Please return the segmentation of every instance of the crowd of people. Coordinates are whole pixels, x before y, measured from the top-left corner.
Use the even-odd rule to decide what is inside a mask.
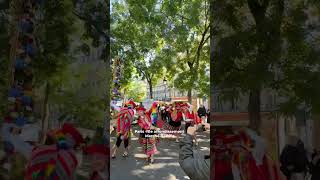
[[[181,144],[180,159],[180,163],[182,167],[192,180],[209,179],[211,174],[211,179],[218,180],[278,180],[282,179],[280,170],[276,163],[273,162],[267,153],[266,144],[265,140],[256,133],[248,128],[236,127],[215,127],[215,131],[211,136],[211,151],[210,156],[202,159],[193,157],[194,151],[192,147],[193,145],[191,138],[195,131],[192,127],[188,129],[188,135],[186,136]]]
[[[212,161],[212,167],[211,172],[215,180],[276,180],[281,180],[281,174],[279,169],[276,163],[272,160],[267,152],[267,148],[266,141],[260,136],[255,132],[250,129],[246,128],[238,127],[224,127],[217,130],[213,135],[213,143],[211,147]]]
[[[188,134],[181,143],[180,160],[181,165],[192,180],[209,179],[211,174],[211,179],[216,180],[320,180],[320,150],[314,150],[311,154],[307,152],[302,141],[297,136],[288,136],[288,143],[282,151],[278,162],[274,161],[268,153],[266,141],[254,131],[245,127],[225,126],[223,127],[215,127],[215,130],[211,137],[211,164],[207,158],[201,159],[193,157],[194,152],[193,148],[192,137],[195,131],[192,127],[188,129]]]
[[[91,180],[106,179],[109,175],[108,169],[109,149],[103,141],[103,128],[98,128],[92,141],[85,141],[80,132],[72,124],[64,123],[62,127],[50,130],[46,135],[44,144],[40,140],[35,143],[25,142],[21,136],[20,137],[21,132],[17,131],[17,126],[13,123],[4,123],[2,126],[2,137],[6,144],[5,149],[7,156],[1,161],[2,165],[8,162],[11,156],[21,155],[19,160],[25,162],[20,175],[16,175],[16,177],[23,178],[28,180],[49,179],[76,179],[76,170],[79,166],[79,160],[77,157],[76,152],[82,152],[84,157],[91,165],[90,171],[88,175]]]
[[[4,123],[2,126],[2,138],[5,144],[5,150],[7,154],[1,161],[2,165],[9,163],[14,167],[14,162],[7,162],[13,157],[19,155],[21,161],[26,163],[22,165],[20,174],[15,177],[21,180],[21,178],[29,180],[48,179],[76,179],[76,170],[79,166],[79,160],[76,154],[78,152],[83,153],[83,156],[91,165],[90,171],[88,175],[91,180],[106,179],[109,175],[108,169],[109,149],[103,141],[103,128],[98,128],[92,141],[85,141],[78,129],[73,125],[65,122],[61,128],[52,129],[46,133],[45,142],[41,144],[41,140],[31,143],[27,141],[24,141],[20,131],[15,123]]]
[[[132,132],[132,124],[135,112],[137,113],[138,117],[137,123],[140,129],[138,137],[139,137],[139,142],[146,156],[146,163],[154,163],[154,156],[157,151],[157,146],[160,141],[161,137],[166,137],[170,136],[175,137],[177,143],[179,141],[180,137],[183,132],[182,128],[183,120],[185,123],[185,127],[184,132],[187,133],[187,129],[194,126],[198,129],[200,128],[205,130],[205,126],[201,126],[206,123],[207,113],[206,109],[203,112],[203,105],[199,110],[200,114],[194,111],[193,106],[188,103],[177,102],[171,103],[153,102],[151,108],[147,110],[142,103],[138,105],[131,99],[120,108],[113,105],[114,109],[118,111],[116,127],[117,131],[117,139],[112,151],[112,159],[116,158],[118,148],[119,148],[122,141],[124,142],[125,152],[121,155],[124,157],[128,157],[128,148],[130,141],[130,136]],[[197,143],[197,139],[194,134],[192,139]]]

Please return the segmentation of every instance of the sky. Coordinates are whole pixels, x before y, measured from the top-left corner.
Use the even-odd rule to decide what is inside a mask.
[[[113,8],[113,3],[118,2],[123,2],[123,0],[110,0],[110,11],[112,14],[113,10],[112,12]]]

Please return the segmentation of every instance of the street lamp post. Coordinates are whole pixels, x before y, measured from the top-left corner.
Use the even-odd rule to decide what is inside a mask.
[[[163,80],[163,83],[165,87],[165,98],[164,98],[166,102],[167,97],[166,99],[166,93],[167,87],[166,89],[167,83],[167,81],[165,77]]]

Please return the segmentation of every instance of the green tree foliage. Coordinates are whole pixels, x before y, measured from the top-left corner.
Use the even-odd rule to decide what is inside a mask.
[[[36,78],[35,82],[39,83],[40,85],[43,84],[43,81],[47,81],[51,77],[63,70],[67,66],[65,65],[72,63],[72,59],[69,55],[70,46],[71,34],[74,30],[74,17],[72,13],[73,6],[71,2],[66,0],[62,1],[57,1],[49,0],[44,3],[43,11],[43,15],[39,22],[39,26],[36,33],[40,51],[34,63],[34,65],[36,72],[35,76]]]
[[[317,52],[307,35],[310,30],[306,25],[307,20],[306,11],[310,5],[298,0],[284,3],[284,0],[271,0],[255,1],[251,0],[243,1],[226,1],[214,0],[212,8],[212,17],[214,21],[219,23],[214,32],[213,54],[212,58],[213,66],[213,84],[224,90],[224,94],[229,95],[233,99],[242,94],[249,94],[249,100],[248,108],[250,116],[250,124],[253,129],[258,129],[260,125],[260,103],[261,90],[267,88],[275,90],[279,96],[283,96],[287,98],[286,102],[280,104],[281,112],[294,112],[300,104],[304,102],[310,105],[318,101],[315,94],[312,98],[310,93],[317,89],[316,79],[319,77],[317,70],[309,68],[317,64]]]
[[[51,112],[58,111],[58,119],[54,120],[64,121],[73,119],[74,123],[75,122],[81,127],[89,128],[94,129],[98,126],[102,126],[103,124],[105,104],[105,98],[103,95],[105,91],[102,85],[100,89],[89,84],[91,81],[88,77],[90,72],[93,68],[88,64],[77,64],[76,68],[71,65],[64,71],[59,76],[55,76],[51,83],[53,87],[60,87],[50,94],[50,105],[53,106],[58,107],[58,109],[51,109]],[[97,82],[105,80],[105,72],[103,68],[100,72],[96,72],[99,76]]]
[[[35,112],[39,115],[41,115],[42,126],[42,130],[45,131],[48,129],[49,111],[48,106],[50,103],[50,95],[55,91],[61,87],[54,85],[54,80],[66,70],[73,59],[69,54],[71,37],[70,35],[74,30],[74,17],[71,10],[74,7],[70,1],[59,1],[47,0],[41,8],[40,17],[37,21],[35,36],[38,48],[38,52],[32,64],[34,72],[34,86],[38,89],[37,98],[37,103],[42,105],[41,112]]]
[[[113,54],[118,55],[122,58],[125,64],[124,67],[124,72],[129,74],[124,74],[124,79],[132,77],[132,73],[127,72],[135,68],[137,73],[142,79],[147,81],[149,86],[150,96],[149,98],[152,98],[152,87],[157,83],[158,79],[163,77],[163,67],[162,62],[158,56],[159,48],[161,48],[161,16],[158,15],[156,11],[157,1],[148,1],[140,2],[129,0],[122,2],[114,2],[112,16],[112,35],[114,39],[114,48],[112,48]],[[124,82],[128,82],[126,79]]]
[[[110,108],[110,98],[111,90],[110,86],[112,79],[111,69],[110,46],[110,4],[109,0],[103,0],[99,1],[91,0],[86,1],[78,0],[74,0],[73,2],[76,8],[72,11],[79,19],[83,21],[85,25],[84,28],[85,32],[83,34],[83,39],[92,39],[92,47],[104,47],[102,54],[100,58],[105,62],[106,70],[105,68],[106,73],[105,76],[106,90],[104,98],[105,98],[105,109],[106,113],[105,116],[106,118],[104,124],[104,128],[108,130],[109,128],[109,123],[110,119],[108,119],[111,115],[109,110]]]
[[[116,55],[121,55],[127,65],[126,68],[130,69],[135,68],[140,76],[148,82],[150,91],[152,93],[152,86],[165,76],[170,80],[175,80],[176,87],[182,91],[187,91],[191,92],[192,89],[198,90],[202,94],[208,94],[209,85],[208,80],[209,74],[204,70],[209,68],[209,47],[208,43],[209,35],[209,6],[207,1],[202,1],[198,0],[190,2],[184,1],[174,1],[166,0],[162,1],[150,0],[144,0],[143,2],[132,0],[114,1],[112,13],[112,35],[114,42],[112,52]],[[131,78],[132,75],[124,78]]]
[[[106,46],[106,34],[107,27],[100,26],[105,24],[105,12],[104,5],[100,3],[94,3],[91,1],[72,2],[68,1],[67,7],[63,8],[65,13],[65,17],[70,19],[64,30],[67,41],[64,48],[63,55],[67,59],[61,59],[59,71],[55,71],[50,81],[50,92],[48,100],[51,106],[58,107],[59,121],[72,120],[80,126],[93,129],[97,126],[103,126],[103,122],[105,115],[103,110],[107,108],[106,91],[108,91],[104,85],[108,82],[108,74],[107,67],[102,67],[96,68],[97,64],[105,65],[103,62],[99,63],[99,60],[107,62],[108,54],[107,48],[103,48],[101,56],[96,59],[92,58],[92,52],[98,50],[95,48],[100,48]],[[93,71],[97,84],[92,85],[91,75]],[[86,58],[95,62],[81,63],[81,58]],[[59,56],[59,52],[52,52],[54,58]],[[57,109],[51,109],[52,113],[56,113]],[[53,69],[49,67],[50,71]],[[99,86],[99,88],[94,86]]]
[[[143,102],[146,98],[146,93],[145,88],[147,88],[141,85],[143,84],[139,81],[131,81],[129,84],[124,87],[126,97],[135,99],[134,100],[134,101],[139,102]]]
[[[189,2],[185,1],[167,1],[163,1],[160,12],[165,15],[164,21],[167,26],[164,31],[165,33],[164,40],[166,44],[164,49],[165,53],[170,56],[166,58],[171,58],[171,67],[167,67],[169,72],[174,75],[175,85],[178,89],[188,92],[189,101],[191,101],[191,91],[196,90],[200,92],[199,95],[209,95],[209,72],[208,74],[209,66],[209,52],[210,48],[209,43],[210,34],[209,27],[210,29],[209,12],[209,1],[198,0]],[[169,53],[166,51],[172,51]]]
[[[312,108],[313,113],[319,113],[319,102],[320,98],[319,94],[320,86],[319,87],[320,73],[319,69],[320,61],[320,50],[318,47],[320,37],[319,32],[318,23],[313,19],[319,17],[318,11],[320,6],[319,2],[313,1],[307,3],[297,0],[292,3],[287,13],[286,20],[282,27],[282,34],[283,38],[286,43],[286,48],[282,56],[279,66],[282,72],[279,79],[281,83],[280,90],[280,94],[289,98],[287,102],[281,104],[281,110],[287,114],[291,114],[302,108]]]
[[[104,96],[95,94],[89,89],[85,90],[93,93],[87,93],[85,97],[80,97],[79,94],[83,92],[82,83],[89,81],[84,77],[88,76],[90,69],[95,68],[85,64],[79,65],[79,58],[79,54],[91,53],[91,48],[95,48],[96,43],[94,38],[78,38],[86,33],[85,22],[74,14],[75,8],[73,3],[69,1],[47,1],[44,5],[40,22],[37,29],[36,36],[39,46],[39,53],[34,64],[35,70],[35,84],[41,94],[40,98],[45,102],[36,102],[44,105],[41,112],[43,122],[51,119],[48,114],[57,113],[61,116],[60,120],[67,120],[62,116],[72,117],[81,126],[93,128],[97,125],[102,125],[103,116],[100,110],[105,108]],[[101,80],[106,78],[105,72],[98,72]],[[47,108],[52,106],[59,106],[59,112],[54,112],[56,109]],[[85,44],[78,48],[78,43]],[[75,68],[73,63],[78,64]]]

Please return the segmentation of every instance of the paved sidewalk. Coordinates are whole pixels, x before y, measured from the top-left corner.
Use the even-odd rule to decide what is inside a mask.
[[[116,159],[111,159],[111,180],[127,179],[134,180],[147,180],[151,179],[166,180],[185,180],[190,179],[184,172],[181,168],[178,162],[179,154],[179,143],[175,143],[175,139],[161,139],[158,145],[158,154],[155,155],[155,160],[154,164],[149,165],[145,163],[145,155],[142,150],[138,141],[138,134],[133,134],[133,138],[132,136],[129,149],[129,157],[125,159],[121,156],[123,152],[123,142],[117,153]],[[201,159],[205,154],[209,154],[209,147],[210,143],[209,132],[207,131],[197,135],[199,146],[198,148],[199,152],[194,156],[202,156]],[[112,133],[110,141],[112,147],[115,143],[115,135],[116,134]],[[136,129],[140,129],[136,126],[134,126],[133,131]]]

